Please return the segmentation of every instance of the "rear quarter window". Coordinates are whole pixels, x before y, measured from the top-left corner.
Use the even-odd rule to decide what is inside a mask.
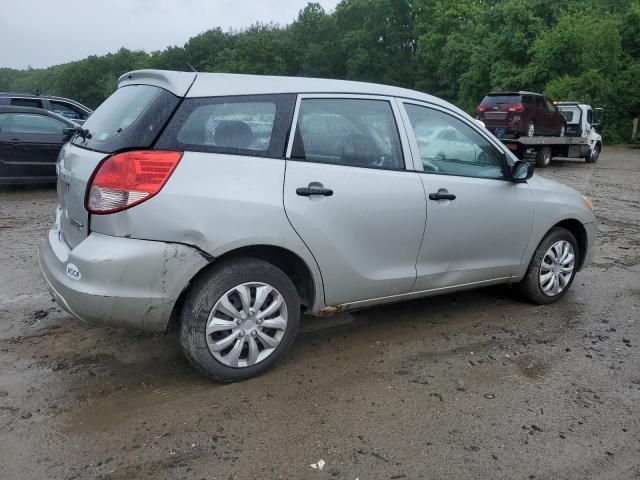
[[[217,153],[236,154],[277,158],[283,158],[288,131],[291,124],[296,95],[282,94],[280,95],[260,95],[225,97],[214,97],[185,99],[156,144],[156,148]]]
[[[119,150],[133,148],[146,148],[152,145],[179,103],[179,98],[169,92],[158,87],[147,85],[128,85],[118,89],[96,109],[82,127],[89,132],[85,137],[77,135],[72,139],[73,144],[99,151],[109,153]]]

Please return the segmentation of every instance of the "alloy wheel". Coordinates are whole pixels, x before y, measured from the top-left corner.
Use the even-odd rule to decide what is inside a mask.
[[[574,272],[575,266],[575,254],[574,249],[571,243],[565,240],[560,240],[552,245],[545,254],[542,260],[539,273],[539,285],[545,295],[550,296],[555,296],[561,293],[568,285]]]
[[[215,304],[209,315],[206,328],[206,339],[209,350],[215,359],[227,366],[237,368],[249,367],[261,362],[274,352],[280,343],[286,330],[288,317],[286,304],[282,295],[273,286],[260,282],[252,282],[239,285],[227,291]]]

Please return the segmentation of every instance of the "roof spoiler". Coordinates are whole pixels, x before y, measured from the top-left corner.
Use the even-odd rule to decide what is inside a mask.
[[[150,85],[165,89],[179,97],[184,97],[197,77],[197,73],[191,72],[181,72],[147,69],[128,72],[122,75],[118,80],[118,88],[129,85]]]

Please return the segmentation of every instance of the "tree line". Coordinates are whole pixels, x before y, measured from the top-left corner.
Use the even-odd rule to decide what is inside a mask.
[[[242,31],[225,31],[214,28],[191,38],[184,44],[149,53],[121,48],[118,52],[45,68],[20,70],[0,67],[0,91],[43,92],[72,98],[94,108],[115,90],[117,78],[124,72],[144,68],[187,70],[190,63],[199,71],[326,77],[377,82],[420,90],[448,100],[472,114],[483,96],[490,91],[517,90],[523,89],[540,92],[559,100],[575,100],[606,108],[605,140],[610,143],[629,140],[632,118],[640,116],[640,0],[342,0],[332,12],[327,12],[318,3],[309,3],[290,25],[256,24]]]

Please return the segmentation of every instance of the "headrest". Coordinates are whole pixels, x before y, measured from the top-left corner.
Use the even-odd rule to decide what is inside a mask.
[[[247,123],[241,121],[231,120],[221,120],[216,127],[214,137],[216,147],[243,149],[249,149],[254,140],[253,132]]]

